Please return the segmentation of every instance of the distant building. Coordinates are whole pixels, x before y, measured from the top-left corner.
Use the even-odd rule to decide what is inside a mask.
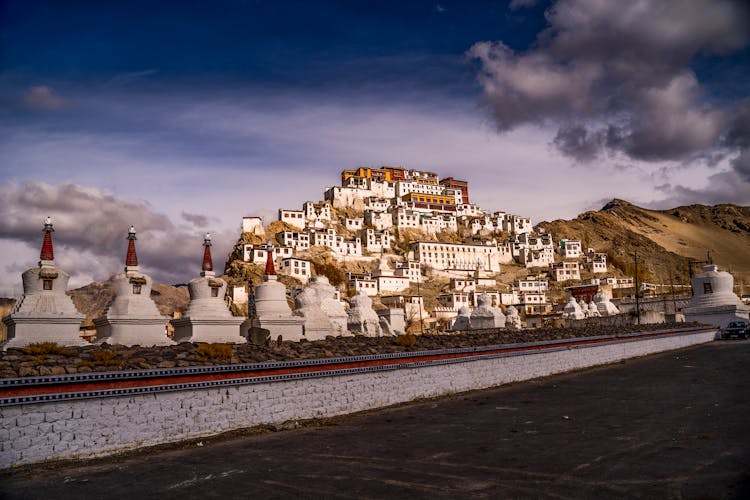
[[[550,265],[550,277],[556,281],[560,282],[572,280],[581,280],[579,262],[574,262],[562,261],[564,262],[555,263]]]
[[[304,284],[306,284],[312,275],[313,265],[311,261],[295,258],[284,258],[281,262],[280,271],[283,273],[300,280]]]
[[[581,256],[582,248],[580,240],[572,240],[564,239],[559,242],[559,246],[558,250],[562,257],[566,259],[577,259]]]
[[[257,216],[244,216],[242,222],[242,229],[243,233],[250,233],[262,237],[266,236],[264,231],[262,218]]]
[[[306,225],[306,220],[304,216],[304,212],[300,210],[289,210],[279,209],[279,220],[301,230],[305,229]]]

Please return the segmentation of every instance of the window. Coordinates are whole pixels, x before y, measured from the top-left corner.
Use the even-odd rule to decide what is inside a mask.
[[[211,296],[214,297],[218,297],[219,288],[213,287],[211,289]]]
[[[46,290],[52,290],[53,286],[52,279],[44,279],[43,282],[43,289]]]
[[[704,294],[709,294],[713,293],[712,290],[712,284],[709,282],[705,282],[703,285],[704,290]]]
[[[139,295],[141,294],[142,286],[141,284],[133,284],[133,294],[135,295]]]

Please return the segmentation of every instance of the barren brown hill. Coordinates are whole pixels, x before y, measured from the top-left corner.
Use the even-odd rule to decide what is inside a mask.
[[[648,274],[645,278],[667,283],[671,280],[686,282],[688,274],[688,260],[705,261],[709,251],[713,262],[735,274],[737,287],[750,286],[750,207],[731,205],[719,205],[715,206],[693,205],[666,210],[650,210],[636,206],[626,201],[614,199],[598,211],[586,212],[569,221],[561,220],[539,223],[540,227],[553,233],[555,240],[565,237],[581,239],[584,247],[591,247],[608,254],[611,262],[626,273],[632,273],[633,255],[636,251]],[[694,266],[694,270],[700,270],[700,266]]]
[[[86,315],[86,323],[90,322],[95,318],[101,316],[109,304],[115,297],[111,279],[103,282],[93,282],[80,288],[68,291],[76,307],[81,313]],[[184,286],[176,287],[164,284],[153,284],[151,296],[161,314],[171,316],[174,311],[183,312],[187,307],[189,300],[188,289]]]

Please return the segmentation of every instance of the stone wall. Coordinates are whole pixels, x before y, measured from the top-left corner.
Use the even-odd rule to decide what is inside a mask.
[[[498,357],[455,362],[442,362],[369,373],[321,376],[291,380],[148,394],[0,407],[0,468],[57,459],[100,456],[140,447],[211,435],[230,430],[264,424],[277,424],[292,420],[327,417],[387,406],[420,398],[428,398],[500,385],[713,341],[715,329],[647,338],[621,339],[590,345],[577,345],[549,350],[540,342],[539,351],[514,352]]]

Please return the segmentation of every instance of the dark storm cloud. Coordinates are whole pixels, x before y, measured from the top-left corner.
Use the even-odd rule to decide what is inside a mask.
[[[657,186],[657,190],[664,192],[665,198],[655,201],[642,200],[641,205],[656,209],[666,209],[693,204],[717,205],[730,202],[742,205],[750,205],[750,192],[747,188],[747,184],[740,179],[740,174],[735,171],[726,171],[711,175],[708,179],[708,187],[704,189],[696,189],[678,184]]]
[[[210,225],[211,218],[203,215],[198,214],[194,214],[188,213],[183,211],[180,216],[186,221],[199,228],[206,228]]]
[[[174,283],[188,280],[199,273],[202,256],[203,233],[191,228],[174,225],[167,216],[157,213],[147,203],[119,198],[103,190],[71,184],[52,185],[30,181],[22,184],[10,182],[0,183],[0,196],[4,201],[0,210],[0,238],[26,243],[35,249],[39,245],[43,218],[52,215],[56,230],[54,237],[57,259],[61,258],[72,267],[65,269],[72,274],[79,272],[94,275],[101,279],[121,271],[127,246],[126,235],[131,224],[135,225],[138,237],[137,247],[140,265],[158,281]],[[223,261],[234,241],[234,237],[228,233],[213,234],[215,267],[221,269]],[[184,214],[195,220],[209,222],[209,218],[199,215]],[[91,269],[99,265],[102,269]]]
[[[484,89],[484,98],[499,131],[509,130],[523,124],[557,124],[559,130],[553,143],[563,154],[582,162],[591,161],[606,152],[624,154],[633,159],[649,161],[666,160],[689,160],[738,153],[736,140],[730,143],[724,139],[736,129],[738,134],[748,136],[732,123],[731,105],[710,100],[690,65],[697,56],[720,56],[747,46],[750,19],[747,6],[739,2],[707,0],[658,0],[634,2],[615,2],[600,0],[560,0],[545,13],[550,26],[538,35],[536,45],[524,52],[515,52],[501,42],[479,42],[468,51],[469,56],[479,61],[481,69],[479,79]],[[734,163],[739,173],[743,172],[744,158],[738,158]]]

